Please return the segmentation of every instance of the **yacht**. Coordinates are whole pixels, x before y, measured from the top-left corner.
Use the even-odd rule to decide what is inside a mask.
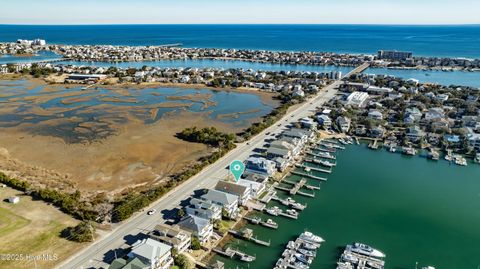
[[[303,244],[303,248],[309,250],[316,250],[319,246],[315,244],[306,242],[304,243]]]
[[[348,245],[347,248],[347,250],[363,255],[376,258],[385,258],[386,255],[380,251],[369,246],[365,244],[359,243],[353,243],[352,245]]]
[[[317,160],[319,164],[320,164],[326,167],[331,167],[335,166],[335,164],[328,161],[318,160]]]
[[[327,152],[321,152],[317,154],[320,155],[318,156],[325,158],[333,158],[333,155]]]
[[[480,163],[480,153],[477,153],[475,158],[474,161],[476,163]]]
[[[251,262],[255,260],[255,257],[245,254],[241,253],[236,255],[239,255],[241,261],[247,262]]]
[[[465,158],[459,155],[454,157],[454,162],[456,165],[463,166],[467,166],[467,162]]]
[[[396,147],[392,145],[392,146],[389,147],[389,151],[393,153],[397,152],[396,151]]]
[[[279,214],[280,209],[276,206],[266,209],[266,212],[271,215],[276,216],[280,215]]]
[[[314,251],[310,250],[303,249],[299,249],[298,252],[306,256],[311,257],[315,257],[316,255],[316,253]]]
[[[312,259],[311,258],[299,253],[296,253],[295,256],[297,260],[306,264],[309,265],[312,263]]]
[[[298,212],[294,209],[290,209],[286,210],[286,213],[292,216],[297,217],[298,217]]]
[[[422,269],[435,269],[435,267],[431,266],[425,266],[427,267],[422,267]]]
[[[309,269],[309,266],[307,264],[300,262],[295,262],[294,265],[295,268],[304,269]]]
[[[354,266],[348,262],[338,262],[337,265],[336,269],[354,269]]]
[[[289,241],[287,245],[287,249],[294,249],[295,247],[295,242],[293,241]]]
[[[403,149],[403,153],[406,155],[414,156],[417,153],[415,149],[411,147],[404,147]]]
[[[271,219],[267,219],[267,220],[263,225],[270,228],[274,228],[274,229],[278,228],[278,224]]]
[[[351,254],[352,253],[346,252],[343,254],[342,254],[340,259],[345,262],[351,263],[354,264],[358,263],[358,258]]]
[[[300,239],[301,239],[305,241],[314,243],[319,244],[325,241],[320,237],[310,232],[306,231],[300,235]]]

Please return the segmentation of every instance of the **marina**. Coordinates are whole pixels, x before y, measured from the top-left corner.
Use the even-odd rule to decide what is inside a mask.
[[[316,251],[321,245],[324,241],[323,239],[309,232],[304,232],[294,241],[289,241],[285,249],[282,254],[282,258],[278,259],[273,269],[283,269],[287,268],[298,269],[308,269],[316,256]]]
[[[248,224],[259,238],[271,238],[271,247],[265,248],[249,242],[237,244],[233,242],[231,247],[257,254],[257,259],[250,264],[250,268],[272,268],[283,253],[285,244],[295,236],[295,231],[305,228],[316,234],[321,234],[326,240],[318,250],[310,268],[336,268],[339,257],[338,249],[343,248],[354,240],[377,247],[387,255],[388,268],[415,268],[415,263],[435,265],[436,268],[475,268],[480,262],[476,254],[478,250],[477,243],[480,237],[476,230],[480,222],[480,217],[476,215],[478,195],[477,191],[478,181],[477,165],[472,165],[465,167],[452,166],[445,162],[433,162],[421,157],[408,157],[401,154],[392,154],[387,151],[370,151],[366,144],[349,146],[337,155],[337,167],[327,183],[322,183],[322,188],[313,199],[308,197],[296,196],[295,201],[309,205],[301,214],[301,218],[297,221],[279,216],[271,216],[279,227],[274,237],[271,229],[265,229],[259,225]],[[238,262],[221,258],[225,263],[225,268],[248,268]],[[447,258],[437,253],[455,252],[457,245],[463,245],[463,252]],[[283,180],[297,182],[306,177],[291,174]],[[290,195],[281,191],[275,195],[281,199],[286,199]],[[456,198],[445,202],[445,192]],[[421,216],[411,210],[412,206],[423,212]],[[375,172],[368,168],[370,163],[376,163]],[[403,203],[401,197],[408,197],[411,202]],[[398,237],[406,238],[401,242],[391,240]],[[457,231],[463,231],[458,234],[451,232],[452,226]],[[459,172],[463,176],[455,181],[450,180],[458,177]],[[390,175],[391,180],[385,181],[385,175]],[[319,182],[313,179],[305,178],[310,181]],[[337,202],[341,196],[342,203]]]

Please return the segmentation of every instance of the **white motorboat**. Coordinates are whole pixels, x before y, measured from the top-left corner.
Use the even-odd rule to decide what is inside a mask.
[[[303,248],[307,249],[308,250],[314,250],[318,249],[319,246],[316,244],[306,242],[304,243],[303,244]]]
[[[347,248],[347,250],[363,255],[376,258],[385,258],[386,256],[384,253],[365,244],[359,243],[353,243],[352,245],[348,245]]]
[[[306,231],[307,232],[303,232],[300,236],[300,239],[305,240],[305,241],[314,243],[319,244],[325,241],[320,237],[310,232]]]
[[[298,253],[296,253],[295,256],[297,260],[306,264],[309,265],[312,263],[312,259],[302,254]]]
[[[299,249],[298,252],[306,256],[313,257],[317,256],[316,255],[316,253],[314,251],[310,250],[303,249]]]

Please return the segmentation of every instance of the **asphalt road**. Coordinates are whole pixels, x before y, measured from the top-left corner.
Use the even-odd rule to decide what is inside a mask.
[[[156,224],[163,222],[170,217],[174,209],[178,207],[180,203],[192,195],[195,190],[213,188],[218,180],[226,178],[228,174],[228,166],[234,160],[245,160],[253,153],[256,148],[261,148],[265,143],[265,139],[269,139],[282,132],[288,125],[312,114],[316,108],[331,99],[337,92],[335,88],[342,82],[338,81],[322,89],[315,97],[311,98],[299,107],[286,115],[274,125],[268,128],[247,142],[242,143],[237,145],[237,147],[222,158],[185,182],[154,203],[150,208],[136,214],[126,221],[115,226],[111,232],[98,239],[91,245],[70,258],[57,268],[66,269],[108,268],[108,264],[114,257],[114,250],[128,247],[128,243],[132,243],[137,239],[136,235],[150,231]],[[157,213],[150,216],[145,213],[151,209],[156,209]]]

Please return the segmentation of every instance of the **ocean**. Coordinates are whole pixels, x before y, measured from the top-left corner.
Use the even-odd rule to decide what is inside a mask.
[[[102,44],[125,45],[156,45],[178,43],[182,43],[184,47],[226,48],[292,51],[325,51],[341,53],[365,53],[372,54],[382,49],[393,49],[413,52],[417,56],[461,57],[474,58],[480,58],[480,25],[462,26],[397,26],[375,25],[95,25],[73,26],[39,26],[17,25],[0,25],[0,42],[11,42],[20,39],[30,39],[39,38],[46,39],[48,43],[69,44]]]

